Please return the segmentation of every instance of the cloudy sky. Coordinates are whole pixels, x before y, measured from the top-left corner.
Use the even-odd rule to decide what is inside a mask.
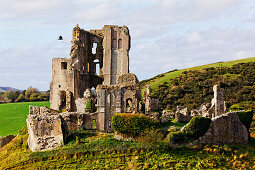
[[[126,1],[118,0],[0,0],[0,86],[9,86],[21,89],[25,89],[31,85],[42,90],[48,90],[51,77],[51,59],[55,57],[69,57],[72,28],[77,24],[86,30],[95,29],[99,29],[106,25],[125,25],[129,27],[131,36],[130,65],[130,71],[138,76],[139,80],[150,78],[155,75],[175,69],[179,69],[221,61],[226,61],[251,57],[255,56],[255,0],[130,0]],[[58,41],[57,36],[63,35],[64,41]]]

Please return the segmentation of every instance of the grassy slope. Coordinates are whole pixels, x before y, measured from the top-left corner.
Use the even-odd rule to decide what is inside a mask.
[[[170,147],[167,143],[163,142],[159,145],[152,145],[150,146],[135,142],[127,141],[126,142],[118,141],[113,138],[113,134],[101,133],[93,133],[89,131],[78,131],[80,132],[75,134],[80,137],[80,144],[75,144],[75,136],[71,139],[69,143],[56,150],[32,153],[27,147],[27,134],[20,135],[13,141],[0,150],[0,169],[49,169],[117,169],[173,169],[171,168],[180,169],[209,169],[213,168],[226,169],[242,168],[249,169],[247,168],[254,169],[255,165],[254,161],[255,155],[255,140],[253,137],[249,144],[235,145],[209,145],[201,146],[193,145],[186,147]]]
[[[221,62],[210,64],[199,66],[194,67],[181,70],[173,71],[175,72],[165,73],[161,75],[163,76],[156,76],[150,80],[149,81],[145,80],[143,81],[147,82],[145,84],[151,85],[150,86],[152,90],[157,88],[157,87],[165,82],[168,82],[169,79],[172,79],[178,77],[182,72],[192,70],[201,70],[205,68],[214,67],[219,67],[220,63],[223,66],[229,67],[235,64],[242,63],[255,62],[255,57],[251,57],[253,58],[248,58],[244,59],[231,61],[225,62]],[[140,87],[142,88],[142,95],[144,90],[145,90],[144,87]]]
[[[6,136],[11,134],[15,135],[18,134],[19,129],[23,128],[26,124],[26,120],[29,110],[29,105],[40,106],[48,106],[50,105],[48,101],[44,101],[42,102],[28,102],[14,103],[0,104],[0,136]]]

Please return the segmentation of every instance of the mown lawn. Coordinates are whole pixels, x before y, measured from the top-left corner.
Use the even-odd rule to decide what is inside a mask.
[[[26,126],[26,119],[29,112],[29,105],[38,106],[48,106],[49,108],[50,104],[49,101],[43,101],[41,102],[28,102],[14,103],[0,104],[0,136],[5,137],[3,136],[12,135],[10,134],[14,135],[18,134],[19,129],[24,128],[22,127]]]

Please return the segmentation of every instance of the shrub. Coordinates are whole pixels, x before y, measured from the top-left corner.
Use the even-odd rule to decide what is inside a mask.
[[[187,137],[191,139],[193,139],[195,140],[204,135],[209,128],[211,121],[211,119],[209,118],[204,117],[200,116],[195,116],[197,117],[193,117],[190,121],[184,128],[183,130]]]
[[[177,131],[179,132],[173,132],[168,134],[167,138],[170,143],[173,144],[182,144],[186,142],[188,140],[186,136],[182,131]]]
[[[113,130],[119,133],[134,137],[136,137],[146,129],[151,129],[156,127],[157,126],[157,122],[150,118],[149,118],[142,114],[123,113],[117,113],[113,115],[111,126],[112,126]]]
[[[180,144],[185,143],[189,141],[193,141],[204,135],[209,128],[211,121],[211,119],[209,118],[198,116],[196,116],[191,119],[189,123],[185,126],[184,127],[182,131],[174,132],[173,132],[168,135],[168,139],[171,144]]]
[[[242,112],[239,112],[237,113],[240,120],[242,124],[246,126],[247,130],[249,131],[251,123],[252,123],[253,113],[253,111],[246,111]]]

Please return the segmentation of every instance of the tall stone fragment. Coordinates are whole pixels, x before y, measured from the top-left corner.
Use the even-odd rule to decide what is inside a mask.
[[[208,110],[209,116],[210,117],[214,117],[219,116],[225,113],[225,105],[223,93],[223,89],[218,85],[214,85],[213,88],[214,94],[214,98],[212,100],[211,108]]]
[[[159,106],[159,100],[157,99],[151,98],[151,89],[149,85],[145,85],[146,89],[144,92],[143,97],[143,101],[145,105],[145,114],[149,114],[152,110],[157,110]]]

